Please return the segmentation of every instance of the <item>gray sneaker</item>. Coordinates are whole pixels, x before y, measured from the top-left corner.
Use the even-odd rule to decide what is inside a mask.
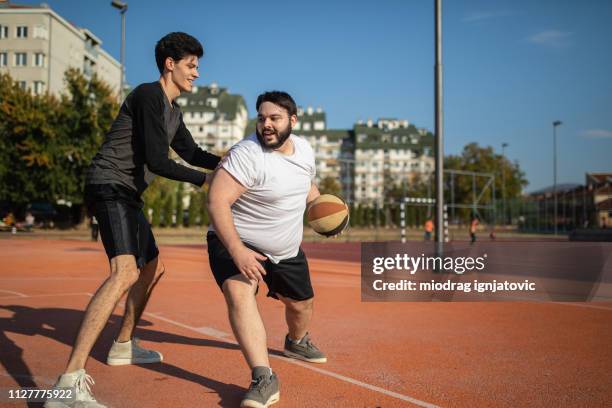
[[[258,366],[252,369],[252,381],[250,386],[241,403],[240,407],[259,408],[266,408],[280,400],[279,382],[277,377],[269,367]]]
[[[71,388],[75,390],[75,398],[69,402],[58,401],[54,400],[45,401],[44,408],[107,408],[107,407],[97,402],[93,396],[90,386],[94,384],[92,377],[87,374],[83,368],[74,372],[61,375],[53,388]]]
[[[133,338],[132,340],[124,343],[114,342],[109,352],[107,359],[107,364],[113,366],[135,364],[158,363],[163,361],[163,355],[159,352],[152,350],[145,349],[139,346],[139,338]]]
[[[284,351],[285,356],[302,360],[314,363],[324,363],[328,361],[324,353],[319,350],[310,339],[309,334],[308,333],[298,342],[290,341],[288,334],[285,338]]]

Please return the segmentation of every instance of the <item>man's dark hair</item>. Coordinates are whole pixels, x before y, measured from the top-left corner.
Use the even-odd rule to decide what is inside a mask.
[[[265,102],[270,102],[282,107],[288,112],[289,116],[297,115],[297,107],[295,102],[293,99],[288,93],[280,91],[270,91],[262,94],[258,96],[256,104],[256,110],[258,111],[261,104]]]
[[[181,32],[172,32],[160,39],[157,43],[155,49],[155,55],[156,61],[160,74],[163,73],[165,65],[165,59],[169,57],[176,61],[190,55],[194,55],[198,58],[201,58],[204,53],[203,47],[199,41],[191,35]]]

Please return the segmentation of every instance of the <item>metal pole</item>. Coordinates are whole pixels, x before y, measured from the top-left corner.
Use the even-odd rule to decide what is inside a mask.
[[[402,243],[406,243],[406,233],[405,212],[405,197],[403,197],[400,203],[400,225],[401,241]]]
[[[554,209],[553,211],[554,215],[553,219],[554,229],[554,233],[556,236],[558,232],[557,229],[557,167],[556,144],[556,126],[553,125],[553,179],[554,177],[553,186]]]
[[[454,173],[451,173],[451,202],[452,214],[452,218],[451,222],[455,223],[456,222],[455,205],[454,207],[455,201],[454,197],[455,195],[454,176]]]
[[[443,254],[444,232],[443,220],[444,208],[443,179],[444,157],[443,132],[443,103],[442,70],[442,0],[435,0],[435,102],[435,130],[436,142],[435,157],[436,161],[435,165],[436,187],[436,252],[439,256]]]
[[[561,125],[563,123],[560,121],[554,121],[553,124],[553,179],[554,177],[553,184],[554,208],[554,216],[553,220],[554,228],[554,233],[556,236],[558,232],[557,229],[557,155],[556,130],[557,126]]]
[[[128,6],[126,2],[118,0],[111,0],[111,6],[119,10],[121,14],[121,42],[120,61],[121,67],[120,78],[120,82],[119,97],[122,102],[123,97],[125,82],[125,13],[127,12]]]
[[[505,148],[509,145],[506,143],[502,143],[502,219],[503,225],[507,225],[506,203],[506,193],[505,172]]]
[[[127,6],[121,10],[121,56],[120,54],[121,62],[121,72],[120,91],[119,95],[121,100],[123,100],[123,96],[125,84],[125,14],[127,10]]]

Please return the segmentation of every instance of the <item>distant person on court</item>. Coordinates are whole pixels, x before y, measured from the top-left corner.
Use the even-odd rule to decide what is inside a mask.
[[[433,220],[430,218],[425,222],[424,227],[424,232],[425,230],[424,238],[426,241],[430,241],[432,237],[432,234],[434,229],[434,225]]]
[[[35,223],[35,218],[31,212],[27,212],[25,218],[25,225],[24,223],[25,228],[30,229],[31,229],[34,227]]]
[[[3,221],[6,226],[11,226],[15,225],[16,220],[14,214],[11,212],[10,212],[4,217]]]
[[[476,242],[477,236],[476,238],[476,233],[478,228],[479,222],[478,218],[474,215],[471,220],[469,230],[471,242],[472,245]]]
[[[110,261],[110,275],[99,288],[88,305],[64,374],[60,376],[56,387],[76,387],[76,407],[104,407],[96,402],[90,390],[91,377],[84,370],[89,353],[119,300],[128,291],[124,316],[118,336],[108,355],[107,364],[118,365],[162,362],[162,353],[142,348],[132,336],[153,289],[164,272],[164,267],[158,256],[159,252],[149,223],[143,213],[141,195],[156,175],[183,182],[189,182],[198,187],[203,185],[207,177],[205,173],[177,163],[168,157],[170,147],[188,164],[214,170],[221,158],[199,149],[184,123],[180,109],[175,100],[183,92],[191,92],[193,80],[198,78],[198,62],[204,50],[197,39],[185,33],[175,32],[160,39],[155,48],[155,57],[160,76],[158,81],[138,85],[126,98],[110,130],[87,172],[85,194],[86,203],[98,222],[103,245]],[[65,407],[63,403],[47,401],[46,407]]]
[[[284,303],[288,333],[284,340],[284,355],[317,364],[327,362],[326,356],[313,343],[307,331],[312,316],[314,291],[311,284],[307,259],[300,247],[303,235],[303,217],[306,206],[321,194],[315,184],[315,160],[313,150],[306,140],[290,133],[297,122],[297,107],[292,97],[284,92],[274,91],[261,94],[256,101],[257,113],[256,134],[250,136],[233,146],[222,161],[211,183],[208,205],[212,223],[207,236],[210,267],[215,279],[224,294],[233,331],[252,374],[252,384],[241,402],[241,407],[267,407],[279,400],[279,382],[270,365],[267,349],[266,331],[257,307],[256,296],[260,282],[264,280],[268,289],[267,295]]]

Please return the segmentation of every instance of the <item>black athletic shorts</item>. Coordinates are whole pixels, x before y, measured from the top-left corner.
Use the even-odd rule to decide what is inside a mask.
[[[262,277],[268,287],[268,292],[267,296],[278,299],[277,294],[297,301],[306,300],[312,298],[314,294],[310,279],[308,264],[305,254],[300,247],[296,257],[280,261],[277,265],[269,260],[261,262],[267,273]],[[214,277],[219,287],[222,289],[223,283],[228,279],[240,273],[233,261],[229,253],[221,241],[214,232],[208,232],[207,237],[209,261]],[[249,248],[257,252],[262,253],[251,245],[245,244]]]
[[[157,257],[159,253],[150,225],[142,212],[143,202],[135,191],[117,184],[90,184],[85,187],[85,201],[90,215],[94,215],[98,222],[102,241],[109,260],[118,255],[131,254],[135,256],[138,269],[142,267]]]

